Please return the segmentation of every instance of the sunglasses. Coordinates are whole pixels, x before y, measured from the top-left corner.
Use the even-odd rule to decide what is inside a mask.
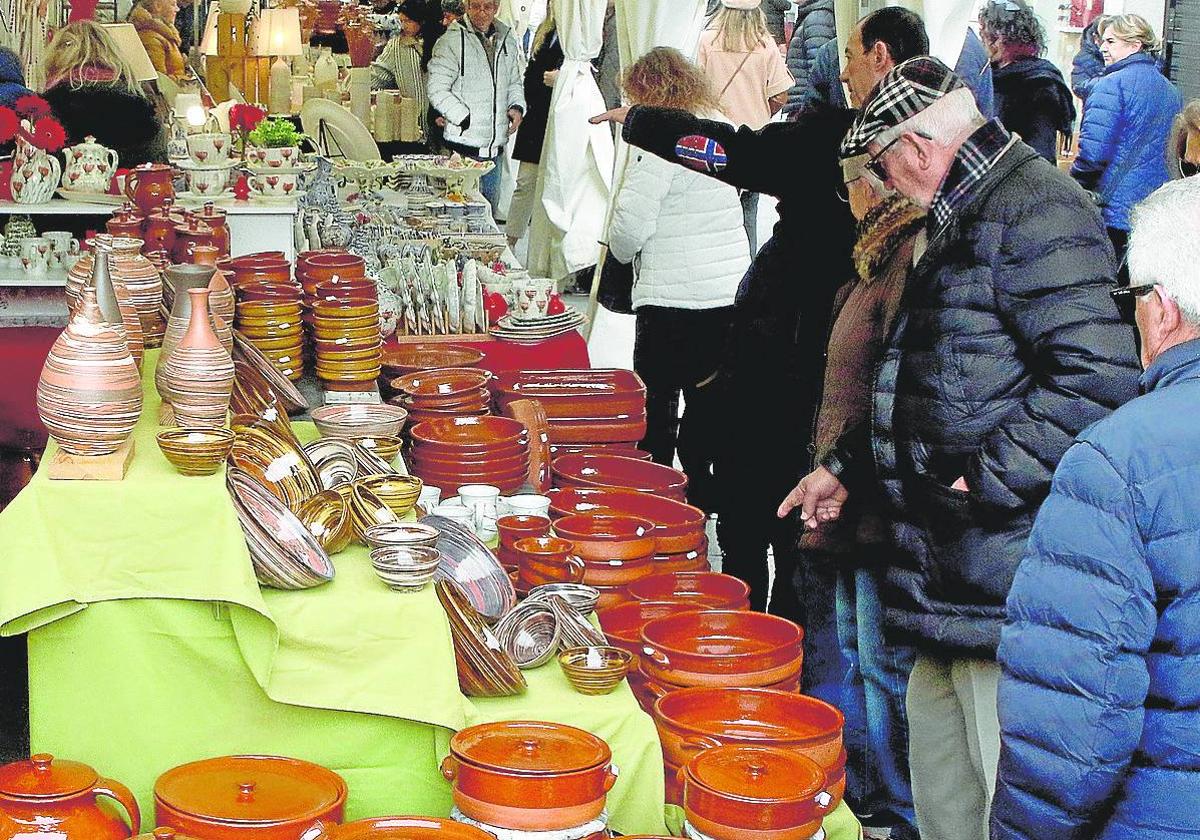
[[[1131,325],[1136,325],[1135,309],[1136,298],[1142,297],[1154,291],[1155,283],[1132,286],[1123,286],[1111,290],[1110,294],[1116,303],[1122,321]]]
[[[1195,176],[1200,170],[1200,164],[1194,163],[1181,159],[1178,163],[1178,169],[1181,176],[1185,178]]]

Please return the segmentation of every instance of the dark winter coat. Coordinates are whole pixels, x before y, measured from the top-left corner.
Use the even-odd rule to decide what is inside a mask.
[[[150,100],[103,82],[86,82],[79,86],[65,80],[54,85],[43,94],[50,105],[53,114],[63,124],[69,146],[83,141],[88,134],[94,136],[97,142],[117,152],[121,169],[131,168],[145,162],[167,163],[165,135]]]
[[[1200,708],[1196,676],[1200,663],[1200,528],[1200,427],[1194,416],[1200,400],[1200,341],[1190,341],[1165,351],[1141,377],[1145,394],[1085,431],[1059,464],[1050,495],[1039,513],[1011,593],[1000,648],[999,712],[1002,743],[992,829],[994,840],[1181,840],[1200,836]]]
[[[1027,57],[1018,59],[1003,67],[993,66],[993,81],[998,117],[1007,129],[1018,134],[1023,140],[1051,163],[1057,163],[1058,145],[1058,133],[1071,136],[1076,113],[1073,97],[1057,67],[1049,61],[1039,57]]]
[[[837,40],[830,40],[818,49],[810,68],[809,83],[803,96],[800,108],[795,114],[819,111],[831,108],[841,110],[849,107],[844,88],[840,80],[840,64],[838,44]]]
[[[523,84],[526,106],[526,111],[514,141],[513,158],[519,161],[536,164],[540,162],[547,126],[553,88],[545,85],[543,77],[545,72],[560,69],[564,61],[564,55],[560,41],[556,33],[547,38],[537,51],[532,54],[526,67]]]
[[[33,93],[30,89],[25,86],[24,76],[20,60],[15,52],[7,48],[0,48],[0,106],[12,106],[18,98]]]
[[[731,438],[736,467],[755,477],[737,489],[777,504],[807,469],[809,458],[806,448],[823,376],[824,350],[835,292],[853,271],[850,259],[856,228],[847,204],[837,198],[844,189],[837,149],[854,115],[850,110],[805,116],[794,122],[773,122],[758,131],[700,119],[679,110],[633,107],[623,130],[626,141],[677,164],[676,145],[685,136],[707,137],[719,143],[728,162],[712,175],[734,186],[778,197],[779,220],[772,236],[760,250],[742,282],[735,307],[733,336],[725,355],[722,378],[730,390],[728,401],[736,414],[739,433]],[[791,166],[779,167],[780,160],[792,161]]]
[[[1170,178],[1165,152],[1173,121],[1182,107],[1182,98],[1177,88],[1163,76],[1154,57],[1146,52],[1138,52],[1105,68],[1089,94],[1080,130],[1078,154],[1070,172],[1084,187],[1098,194],[1107,226],[1128,231],[1130,210]]]
[[[787,66],[795,81],[788,94],[788,101],[783,110],[786,114],[801,111],[808,98],[812,66],[818,50],[829,41],[836,40],[836,32],[834,10],[834,0],[811,0],[799,8],[797,20],[788,49],[786,59]]]
[[[761,8],[765,16],[768,30],[776,44],[783,44],[785,40],[785,15],[791,8],[792,4],[791,0],[763,0]]]
[[[1093,21],[1084,30],[1081,36],[1081,45],[1072,62],[1071,79],[1071,89],[1085,103],[1096,81],[1102,75],[1104,68],[1103,56],[1096,42],[1097,28],[1097,21]]]
[[[887,622],[911,642],[942,656],[994,657],[1005,612],[1005,602],[1038,506],[1048,494],[1054,468],[1079,431],[1137,394],[1137,364],[1132,329],[1122,324],[1110,295],[1115,269],[1113,251],[1096,208],[1078,186],[1019,140],[1000,157],[929,245],[908,279],[902,307],[875,383],[873,440],[877,470],[890,511],[893,537],[905,562],[888,570]],[[970,493],[950,488],[959,477],[965,477]]]

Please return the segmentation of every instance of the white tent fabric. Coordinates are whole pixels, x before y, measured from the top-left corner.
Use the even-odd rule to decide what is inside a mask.
[[[627,68],[654,46],[673,46],[690,56],[695,55],[705,20],[706,0],[616,0],[616,24],[622,69]],[[589,337],[589,352],[593,366],[632,368],[632,352],[634,336],[634,316],[614,313],[601,307],[595,307]],[[614,197],[619,191],[627,159],[628,147],[622,142],[618,142]],[[607,212],[602,230],[607,231]],[[596,113],[604,111],[602,106]]]
[[[542,155],[538,189],[540,200],[535,206],[530,238],[529,271],[536,276],[559,278],[596,263],[613,173],[613,141],[610,127],[589,125],[588,119],[606,109],[596,81],[591,61],[599,55],[602,44],[606,0],[558,0],[555,9],[558,33],[565,55],[552,95],[548,125]]]

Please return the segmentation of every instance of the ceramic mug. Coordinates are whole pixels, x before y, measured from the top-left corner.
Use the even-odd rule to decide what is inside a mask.
[[[231,134],[218,132],[204,132],[188,135],[186,140],[189,157],[198,163],[213,166],[226,163],[229,159],[232,142]]]
[[[501,515],[521,515],[543,517],[548,517],[551,499],[546,496],[535,494],[519,494],[500,498],[498,507]]]
[[[69,268],[80,253],[80,242],[72,236],[69,231],[47,231],[41,235],[50,242],[50,248],[48,266],[53,267]]]
[[[432,515],[440,516],[456,522],[468,528],[473,528],[473,512],[461,504],[447,504],[443,503],[435,507],[431,512]]]
[[[248,151],[248,157],[271,169],[295,165],[299,159],[299,149],[295,147],[277,147],[273,148],[253,147]]]
[[[50,261],[50,241],[41,235],[34,237],[25,237],[19,240],[19,255],[23,269],[30,273],[45,273],[49,267]]]
[[[217,169],[193,169],[187,171],[190,192],[194,195],[210,196],[222,193],[228,184],[231,170],[224,168]]]
[[[293,172],[257,172],[249,177],[249,184],[252,191],[262,197],[275,198],[284,198],[296,195],[299,191],[300,177],[299,173]]]
[[[497,532],[496,523],[500,490],[495,486],[479,484],[459,486],[458,491],[460,500],[464,507],[471,511],[473,527],[480,538],[487,539],[495,536]]]
[[[441,502],[441,489],[437,487],[428,485],[423,485],[418,500],[417,504],[427,511],[431,511],[439,506]]]

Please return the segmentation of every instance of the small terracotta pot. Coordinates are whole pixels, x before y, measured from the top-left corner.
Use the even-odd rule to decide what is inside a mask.
[[[544,537],[549,534],[551,523],[547,517],[524,515],[509,515],[501,517],[497,520],[497,526],[501,548],[512,550],[516,542],[521,539],[531,537]]]
[[[513,549],[518,559],[519,579],[523,590],[550,583],[581,583],[586,569],[583,561],[572,554],[574,546],[568,541],[552,537],[527,537],[514,542]]]
[[[7,840],[36,837],[52,837],[56,840],[123,840],[140,831],[140,814],[136,800],[126,786],[112,780],[102,778],[91,767],[77,762],[58,760],[48,754],[37,754],[28,759],[0,767],[0,838]],[[130,826],[100,807],[96,797],[106,797],[117,801],[124,809],[130,821]],[[50,832],[43,835],[38,828],[50,828]]]

